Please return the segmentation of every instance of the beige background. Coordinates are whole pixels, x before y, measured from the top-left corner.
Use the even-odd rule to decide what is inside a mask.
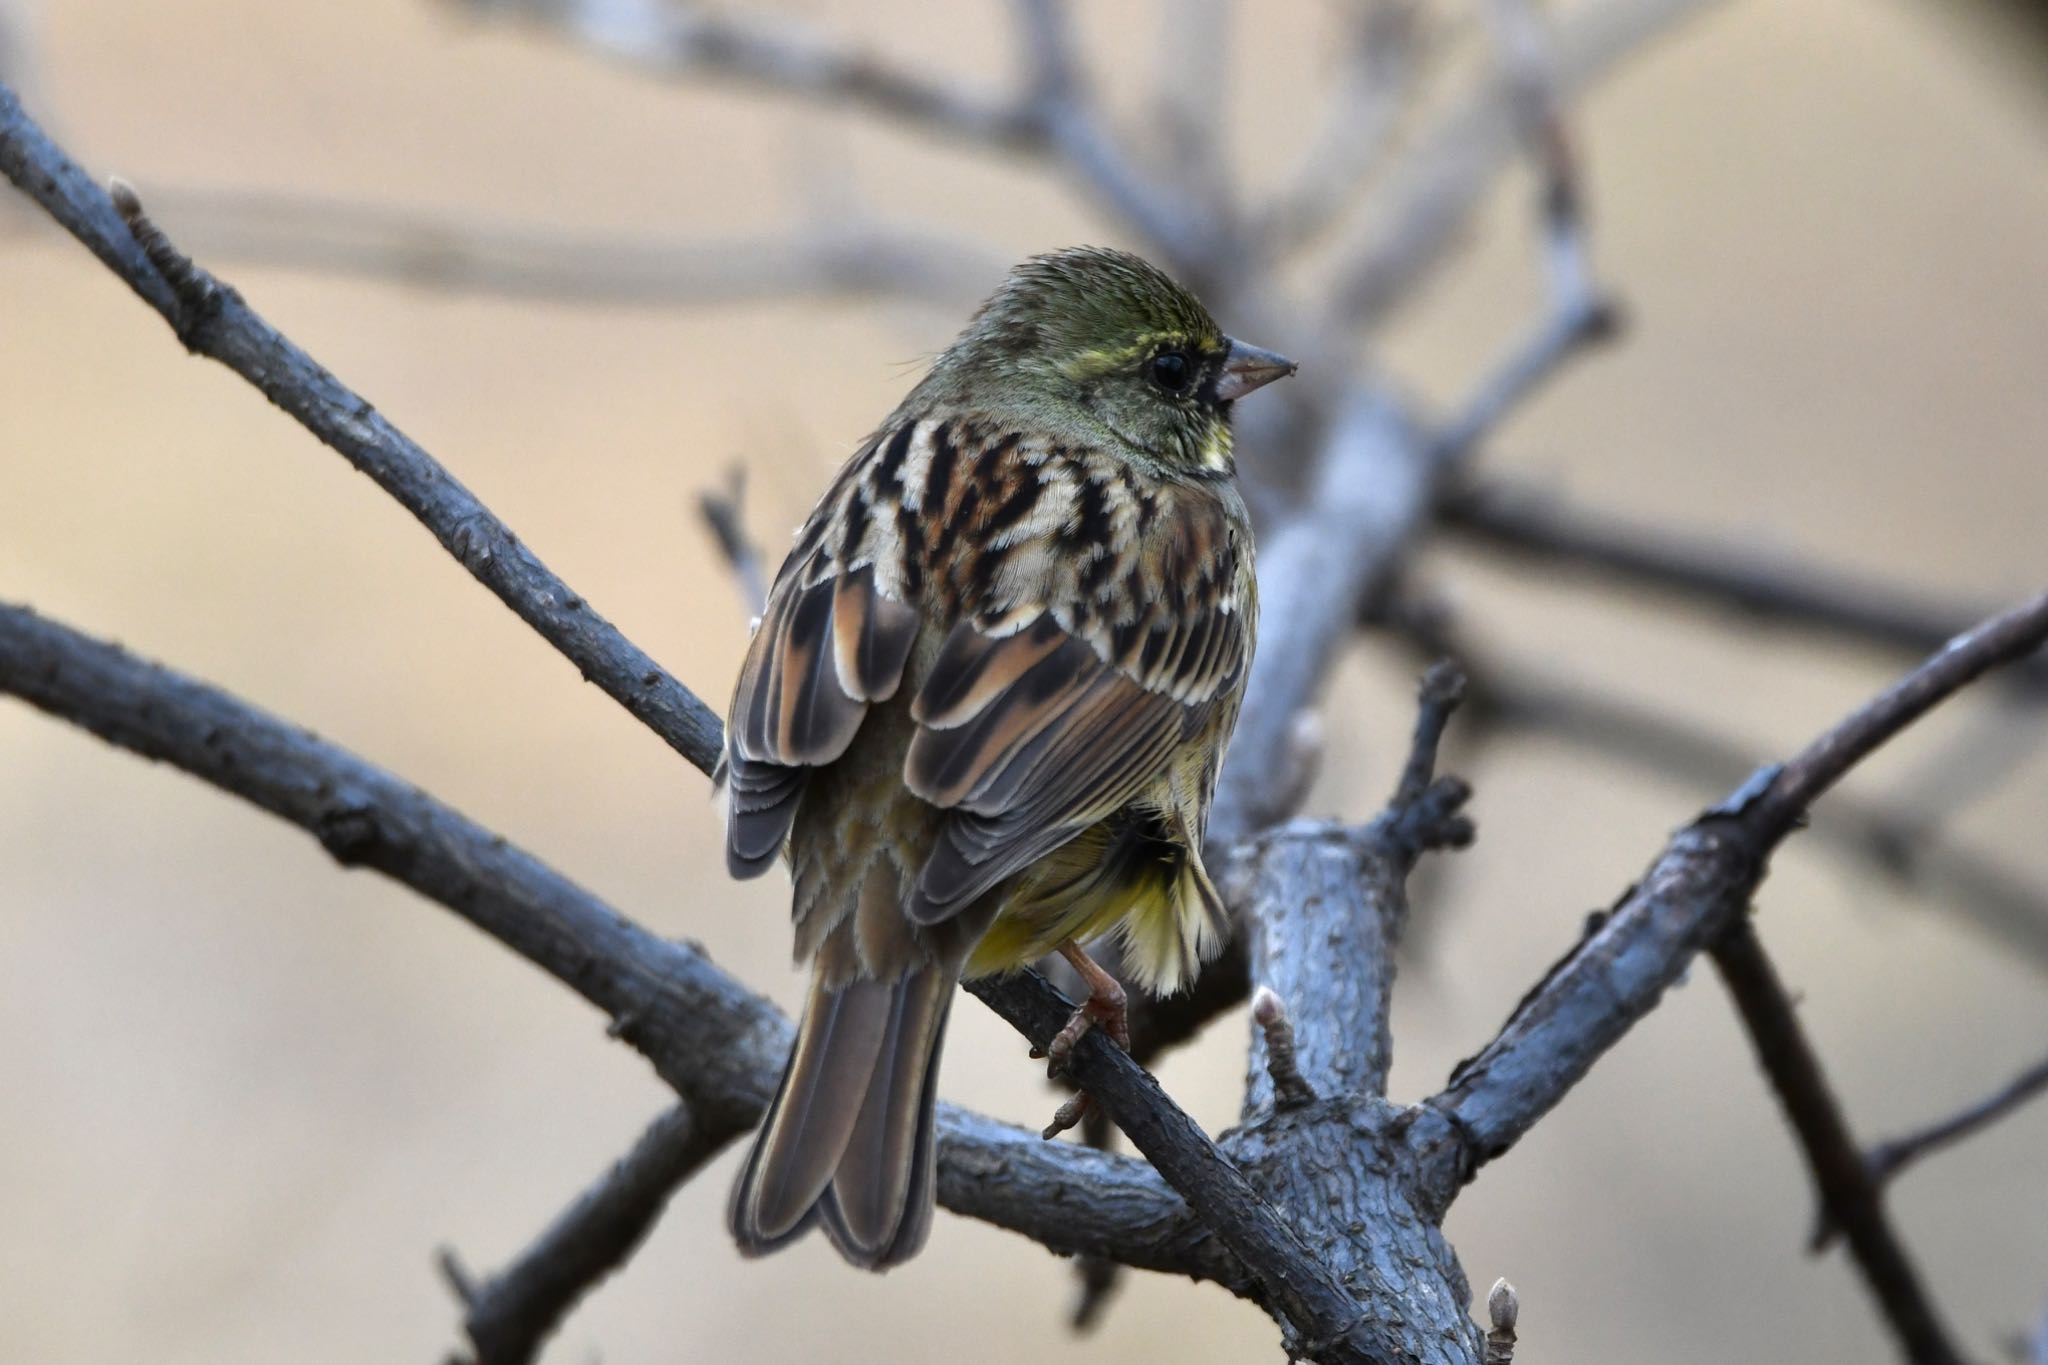
[[[662,1106],[660,1087],[574,998],[447,916],[368,874],[341,875],[302,834],[10,704],[0,708],[0,1354],[21,1361],[431,1360],[451,1342],[455,1313],[429,1262],[444,1241],[486,1267],[510,1255]],[[1810,550],[1838,564],[1991,602],[2047,579],[2048,102],[1924,9],[1889,0],[1752,1],[1711,14],[1603,89],[1581,117],[1604,275],[1626,295],[1635,331],[1517,417],[1495,460],[1646,519]],[[794,994],[778,887],[724,882],[704,783],[541,645],[375,489],[220,368],[183,357],[160,323],[68,241],[0,236],[0,592],[221,683],[407,774],[787,1002]],[[470,28],[424,0],[334,6],[57,0],[41,10],[39,84],[51,122],[88,165],[154,189],[263,188],[593,229],[725,235],[785,221],[819,173],[846,167],[876,205],[986,235],[1004,257],[1103,234],[1045,179],[860,123],[626,76],[529,34]],[[742,613],[690,513],[691,496],[737,457],[757,470],[751,520],[775,538],[958,318],[879,304],[631,311],[529,306],[237,267],[251,300],[448,463],[579,589],[694,688],[722,700],[744,636]],[[1474,1282],[1518,1281],[1530,1361],[1868,1360],[1884,1343],[1844,1261],[1805,1259],[1806,1183],[1715,981],[1702,971],[1459,1203],[1449,1225]],[[1067,1337],[1068,1268],[1022,1240],[947,1216],[922,1261],[879,1281],[854,1276],[816,1242],[762,1264],[739,1263],[719,1227],[731,1154],[682,1193],[638,1260],[568,1325],[560,1361],[1275,1359],[1272,1325],[1213,1289],[1135,1277],[1096,1336]],[[2040,1055],[2048,1027],[2042,972],[1805,839],[1782,858],[1761,914],[1860,1130],[1878,1137],[1948,1110]],[[1477,766],[1482,841],[1457,861],[1398,994],[1396,1097],[1424,1094],[1708,794],[1532,741],[1490,748]],[[1882,681],[1893,668],[1444,554],[1433,562],[1484,640],[1551,676],[1589,676],[1713,720],[1768,756],[1799,742]],[[1943,1306],[1983,1357],[2048,1294],[2048,1104],[1910,1176],[1894,1204]],[[1390,354],[1424,394],[1456,395],[1540,298],[1517,178],[1477,225],[1475,254],[1403,318]],[[1248,5],[1235,127],[1247,147],[1310,116],[1327,6]],[[1316,808],[1369,812],[1407,726],[1405,667],[1365,653],[1344,668],[1340,736]],[[998,83],[1008,31],[989,6],[843,5],[802,11]],[[973,1006],[958,1012],[947,1095],[1022,1120],[1050,1102],[1016,1039]],[[2035,763],[1957,816],[1963,835],[2048,880],[2048,790]],[[1168,1086],[1214,1129],[1235,1117],[1240,1023],[1164,1067]],[[1856,779],[1879,792],[1971,722],[1944,716]],[[1150,7],[1091,8],[1090,36],[1149,57]]]

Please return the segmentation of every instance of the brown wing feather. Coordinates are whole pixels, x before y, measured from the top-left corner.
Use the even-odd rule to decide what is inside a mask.
[[[741,671],[730,714],[727,751],[731,795],[727,845],[728,866],[734,876],[757,876],[779,856],[795,814],[808,771],[840,758],[851,743],[871,703],[889,698],[897,689],[917,633],[916,610],[880,592],[872,565],[834,574],[825,552],[816,551],[800,568],[781,572]]]
[[[1218,690],[1228,685],[1243,662],[1243,640],[1236,614],[1212,608],[1198,615],[1194,630],[1176,633],[1170,621],[1133,641],[1131,663],[1142,668],[1149,636],[1158,640],[1149,675],[1107,660],[1096,644],[1067,632],[1050,612],[1016,633],[994,638],[967,621],[955,626],[912,707],[921,726],[905,759],[905,783],[919,796],[953,812],[924,866],[906,910],[915,923],[934,924],[963,909],[991,887],[1140,796],[1160,779],[1174,751],[1202,726]],[[1191,679],[1183,671],[1189,663],[1207,663],[1210,676]],[[1205,642],[1199,649],[1171,648],[1199,637]]]

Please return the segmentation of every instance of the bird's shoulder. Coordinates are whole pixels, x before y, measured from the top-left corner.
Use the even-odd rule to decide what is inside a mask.
[[[1255,629],[1252,542],[1243,504],[1232,483],[1168,477],[1114,449],[986,416],[957,414],[906,418],[870,438],[843,468],[799,533],[778,592],[865,572],[880,597],[916,610],[927,638],[943,637],[961,624],[994,638],[1009,637],[1045,617],[1139,685],[1194,704],[1241,683]]]

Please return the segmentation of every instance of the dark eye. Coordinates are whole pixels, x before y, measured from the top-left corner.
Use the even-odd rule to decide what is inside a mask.
[[[1152,358],[1149,367],[1150,378],[1164,392],[1176,396],[1185,393],[1192,379],[1193,370],[1186,356],[1179,351],[1164,351]]]

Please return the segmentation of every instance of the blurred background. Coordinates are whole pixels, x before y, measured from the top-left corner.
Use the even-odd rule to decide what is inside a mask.
[[[38,116],[94,174],[132,178],[169,232],[453,469],[580,591],[690,686],[722,706],[747,630],[741,600],[694,514],[695,495],[744,463],[749,524],[772,548],[1010,258],[1111,233],[1048,173],[873,120],[695,80],[648,80],[539,28],[473,22],[448,0],[348,4],[12,2],[0,51]],[[440,910],[369,874],[342,873],[299,831],[12,703],[0,707],[0,1359],[32,1361],[435,1360],[457,1343],[457,1311],[431,1262],[444,1243],[481,1269],[503,1264],[664,1106],[664,1090],[573,996]],[[1701,11],[1620,65],[1573,112],[1601,276],[1628,308],[1627,336],[1563,374],[1488,444],[1483,464],[1650,526],[1717,535],[1987,608],[2040,589],[2048,572],[2048,81],[2021,31],[1909,0],[1743,1]],[[119,282],[13,198],[0,204],[0,594],[194,672],[384,763],[540,854],[661,933],[688,937],[785,1006],[797,996],[780,885],[725,881],[706,783],[521,626],[386,497],[222,368],[190,358]],[[1718,984],[1702,969],[1457,1203],[1447,1227],[1475,1286],[1514,1279],[1530,1361],[1872,1360],[1891,1348],[1843,1256],[1806,1258],[1807,1178]],[[553,1360],[1274,1359],[1273,1324],[1215,1288],[1133,1275],[1095,1334],[1068,1336],[1071,1268],[1022,1239],[943,1214],[925,1257],[879,1281],[845,1271],[822,1241],[742,1264],[721,1226],[732,1152],[681,1192],[636,1260],[568,1321]],[[1806,836],[1779,857],[1759,913],[1860,1135],[1875,1140],[1948,1113],[2038,1058],[2048,1040],[2048,957],[2039,948]],[[1430,881],[1396,999],[1394,1099],[1427,1095],[1721,781],[1645,772],[1558,737],[1527,733],[1464,751],[1482,837]],[[1468,635],[1533,678],[1583,682],[1722,732],[1755,761],[1789,752],[1898,671],[1897,660],[1489,559],[1452,540],[1423,560]],[[1906,1175],[1892,1196],[1900,1228],[1969,1350],[1993,1358],[2048,1298],[2048,1104]],[[2042,719],[1984,695],[1939,716],[1856,774],[1851,793],[1922,812],[2040,896],[2048,884],[2048,763],[2025,761]],[[431,232],[382,277],[275,244],[369,212],[566,240],[712,243],[692,303],[446,289]],[[1452,403],[1543,306],[1526,168],[1512,168],[1467,227],[1463,254],[1375,333],[1370,356],[1426,401]],[[1255,188],[1281,176],[1337,76],[1346,5],[1297,0],[1236,8],[1226,128]],[[859,213],[979,243],[989,262],[912,301],[718,285],[763,244]],[[1013,37],[1000,5],[819,2],[764,7],[994,92],[1009,88]],[[1387,790],[1410,723],[1411,657],[1368,638],[1340,666],[1317,812],[1366,816]],[[1018,1121],[1040,1121],[1052,1099],[1018,1038],[976,1005],[956,1011],[946,1097]],[[1085,47],[1113,108],[1140,110],[1172,12],[1122,0],[1085,7]],[[1165,1084],[1214,1132],[1235,1121],[1244,1062],[1241,1014],[1163,1064]],[[1461,5],[1440,6],[1427,61],[1450,90],[1485,50]]]

